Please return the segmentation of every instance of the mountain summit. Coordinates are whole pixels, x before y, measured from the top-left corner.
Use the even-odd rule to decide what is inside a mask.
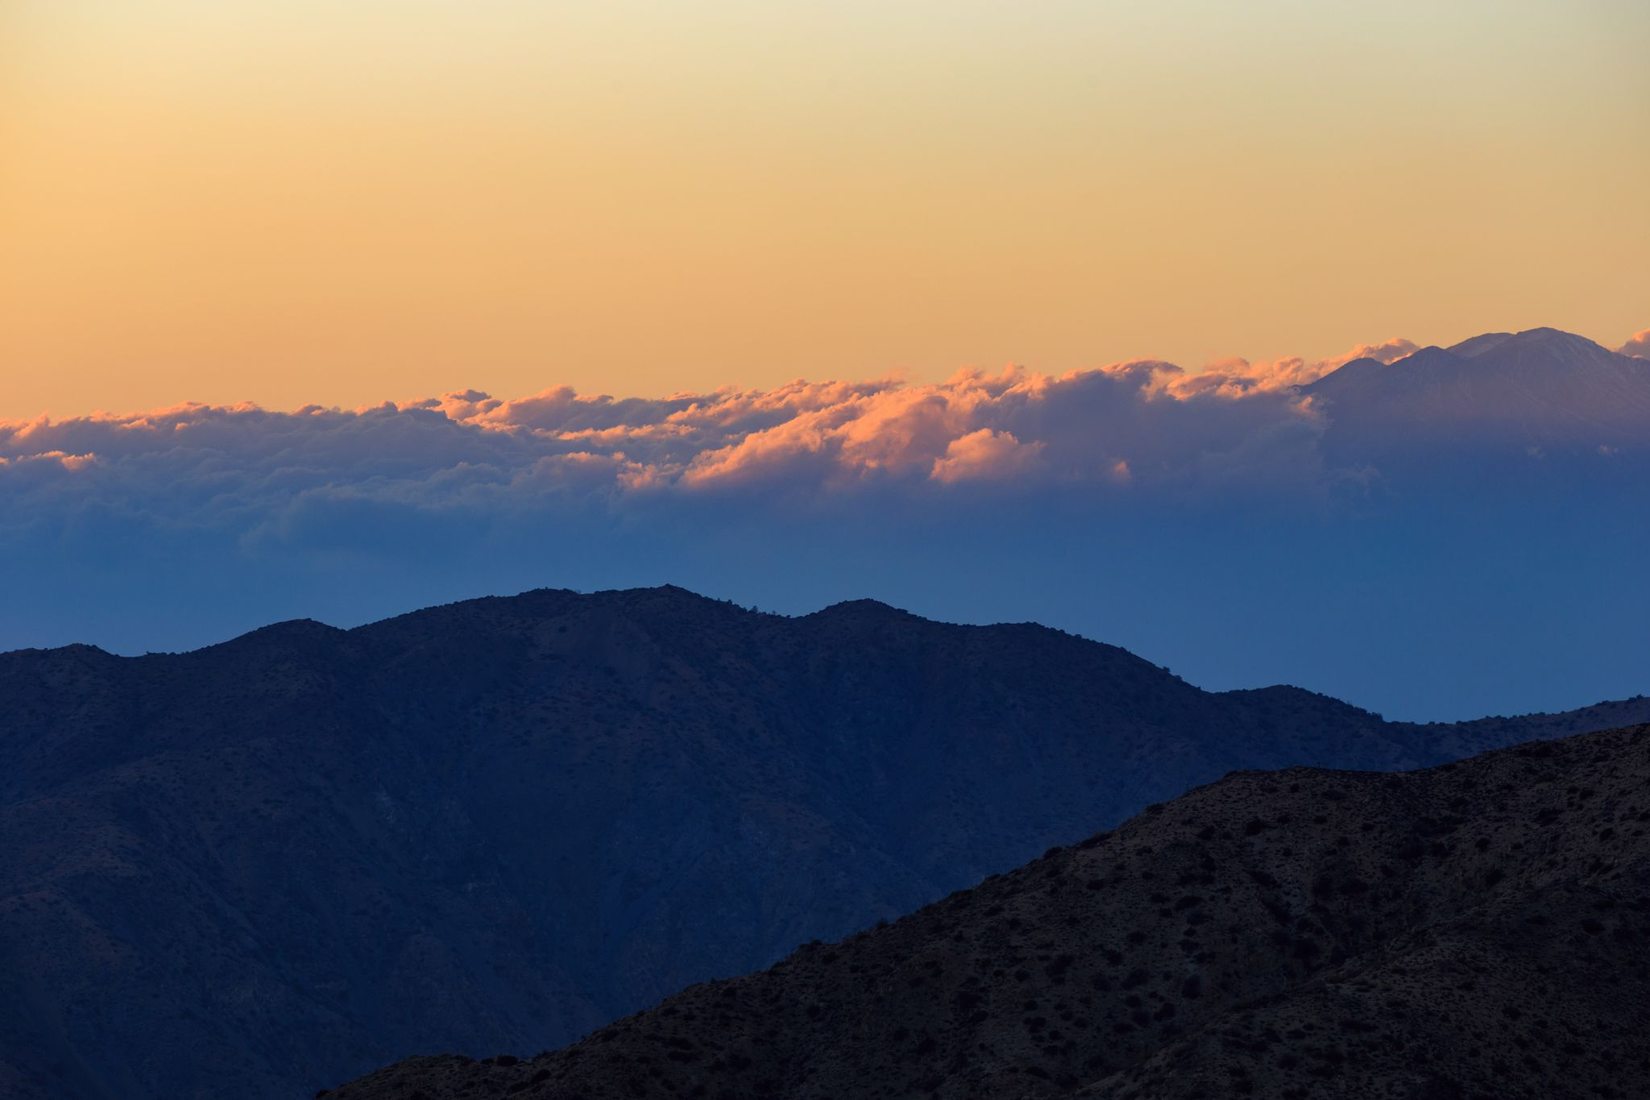
[[[1356,359],[1302,389],[1324,406],[1331,425],[1325,442],[1334,457],[1346,462],[1361,456],[1396,458],[1419,447],[1423,458],[1436,446],[1591,449],[1650,446],[1650,361],[1612,352],[1589,339],[1546,327],[1519,332],[1483,334],[1447,348],[1428,347],[1386,365],[1372,359]]]

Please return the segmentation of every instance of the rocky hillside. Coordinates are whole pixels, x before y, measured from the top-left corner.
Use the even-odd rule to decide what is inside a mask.
[[[1175,1100],[1219,1097],[1549,1100],[1650,1095],[1650,775],[1650,726],[1510,749],[1432,770],[1392,775],[1298,769],[1233,775],[903,919],[836,944],[807,946],[763,974],[697,986],[564,1050],[530,1059],[430,1057],[408,1060],[330,1094],[332,1100],[448,1100],[510,1096],[533,1100],[711,1097],[727,1100],[835,1100],[908,1097]]]
[[[24,1097],[294,1097],[418,1050],[479,1052],[554,1047],[695,982],[766,967],[804,941],[836,938],[908,911],[1231,770],[1307,763],[1387,770],[1421,765],[1532,737],[1650,719],[1650,699],[1565,716],[1411,728],[1295,688],[1210,695],[1121,650],[1031,625],[960,627],[925,621],[876,603],[848,603],[799,619],[761,615],[668,588],[584,595],[549,590],[437,608],[346,632],[311,622],[284,623],[199,652],[126,659],[85,647],[0,655],[0,1077],[0,1094]]]

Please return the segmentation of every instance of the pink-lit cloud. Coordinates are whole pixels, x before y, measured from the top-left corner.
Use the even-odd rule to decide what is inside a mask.
[[[1010,432],[982,428],[950,441],[944,455],[934,461],[931,474],[934,480],[947,483],[975,480],[1003,480],[1013,478],[1025,472],[1038,462],[1044,445],[1040,442],[1023,444]]]
[[[1407,339],[1393,338],[1379,343],[1359,345],[1341,355],[1321,360],[1309,360],[1299,357],[1253,362],[1240,358],[1221,360],[1210,364],[1204,371],[1193,374],[1179,373],[1168,384],[1168,388],[1181,397],[1208,392],[1233,397],[1256,391],[1283,391],[1309,384],[1349,362],[1359,359],[1372,359],[1382,363],[1391,363],[1420,349],[1417,344]]]
[[[1618,349],[1621,354],[1650,360],[1650,328],[1637,333]]]
[[[198,526],[233,533],[249,546],[318,528],[315,517],[359,512],[368,505],[483,518],[596,508],[615,515],[647,508],[665,497],[685,504],[709,494],[726,501],[750,492],[823,502],[848,500],[865,488],[940,495],[951,506],[966,502],[970,486],[1044,487],[1103,496],[1127,485],[1132,493],[1297,489],[1323,480],[1315,447],[1324,422],[1308,401],[1274,380],[1248,386],[1204,381],[1168,363],[1134,362],[1052,376],[1021,368],[964,371],[937,383],[800,381],[767,390],[724,390],[659,398],[586,397],[564,386],[508,401],[475,391],[349,410],[312,406],[289,412],[191,404],[137,413],[0,423],[0,533],[60,524],[68,514],[121,516],[143,525]]]
[[[966,370],[933,384],[896,380],[796,382],[765,390],[728,389],[655,398],[585,396],[563,385],[511,400],[473,390],[349,410],[312,406],[286,413],[251,406],[184,405],[132,414],[0,422],[0,532],[86,507],[158,522],[214,524],[255,539],[282,528],[281,516],[327,500],[495,515],[551,510],[571,503],[621,513],[667,498],[678,502],[778,492],[794,499],[845,500],[866,488],[933,495],[954,505],[976,487],[1010,485],[1102,499],[1127,487],[1131,499],[1255,491],[1311,494],[1370,475],[1370,470],[1328,470],[1321,441],[1330,421],[1298,388],[1353,358],[1395,361],[1416,346],[1395,338],[1325,360],[1221,361],[1195,373],[1161,361],[1133,361],[1055,375],[1014,367],[996,371]]]
[[[151,516],[247,523],[320,494],[427,506],[530,507],[567,496],[604,499],[615,508],[640,495],[780,487],[790,492],[840,494],[868,484],[951,487],[990,482],[1107,486],[1272,484],[1284,470],[1293,485],[1316,476],[1315,442],[1323,419],[1293,388],[1358,355],[1392,359],[1414,345],[1390,340],[1330,361],[1222,362],[1195,374],[1161,361],[1135,361],[1054,376],[1020,368],[962,371],[939,383],[912,384],[893,379],[793,383],[767,390],[727,389],[657,398],[586,397],[564,386],[508,401],[474,390],[350,410],[311,406],[291,412],[190,404],[138,413],[0,423],[0,490],[11,497],[13,522],[25,522],[48,502],[78,495]],[[45,475],[45,467],[86,475],[71,483]]]

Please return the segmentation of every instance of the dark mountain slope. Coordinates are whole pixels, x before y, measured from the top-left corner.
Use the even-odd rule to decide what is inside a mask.
[[[1392,770],[1565,729],[1566,718],[1410,728],[1295,688],[1210,695],[1123,651],[1035,626],[952,627],[862,601],[794,619],[760,615],[667,588],[591,595],[544,591],[432,609],[346,632],[307,622],[281,624],[196,653],[122,659],[85,647],[0,655],[0,1038],[0,1082],[21,1097],[294,1096],[416,1050],[543,1049],[699,980],[764,967],[802,941],[840,935],[903,912],[1232,769],[1318,763]],[[1601,724],[1650,719],[1650,699],[1594,716]]]
[[[695,987],[562,1051],[528,1060],[415,1058],[336,1091],[335,1100],[449,1100],[507,1096],[541,1100],[676,1097],[764,1100],[895,1097],[1276,1098],[1629,1098],[1650,1092],[1650,726],[1507,750],[1429,771],[1387,775],[1307,770],[1238,774],[1146,812],[1125,825],[840,944],[808,946],[765,973]]]

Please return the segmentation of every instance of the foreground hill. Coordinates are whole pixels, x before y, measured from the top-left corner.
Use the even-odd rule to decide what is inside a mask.
[[[711,1096],[725,1100],[857,1100],[874,1097],[1295,1098],[1624,1098],[1650,1092],[1650,726],[1512,749],[1427,771],[1393,775],[1306,770],[1239,774],[1156,807],[1126,824],[840,944],[807,946],[764,974],[695,987],[564,1050],[527,1060],[427,1057],[404,1062],[330,1094],[336,1100],[449,1100],[508,1096],[544,1100]]]
[[[286,623],[195,653],[123,659],[86,647],[0,655],[0,1090],[21,1097],[293,1097],[419,1050],[545,1049],[698,981],[765,967],[802,942],[842,935],[909,910],[1230,770],[1306,763],[1386,770],[1418,766],[1533,737],[1650,720],[1650,699],[1552,717],[1413,728],[1295,688],[1211,695],[1124,651],[1032,625],[961,627],[925,621],[876,603],[848,603],[799,619],[762,615],[669,588],[588,595],[548,591],[437,608],[346,632],[311,622]]]

